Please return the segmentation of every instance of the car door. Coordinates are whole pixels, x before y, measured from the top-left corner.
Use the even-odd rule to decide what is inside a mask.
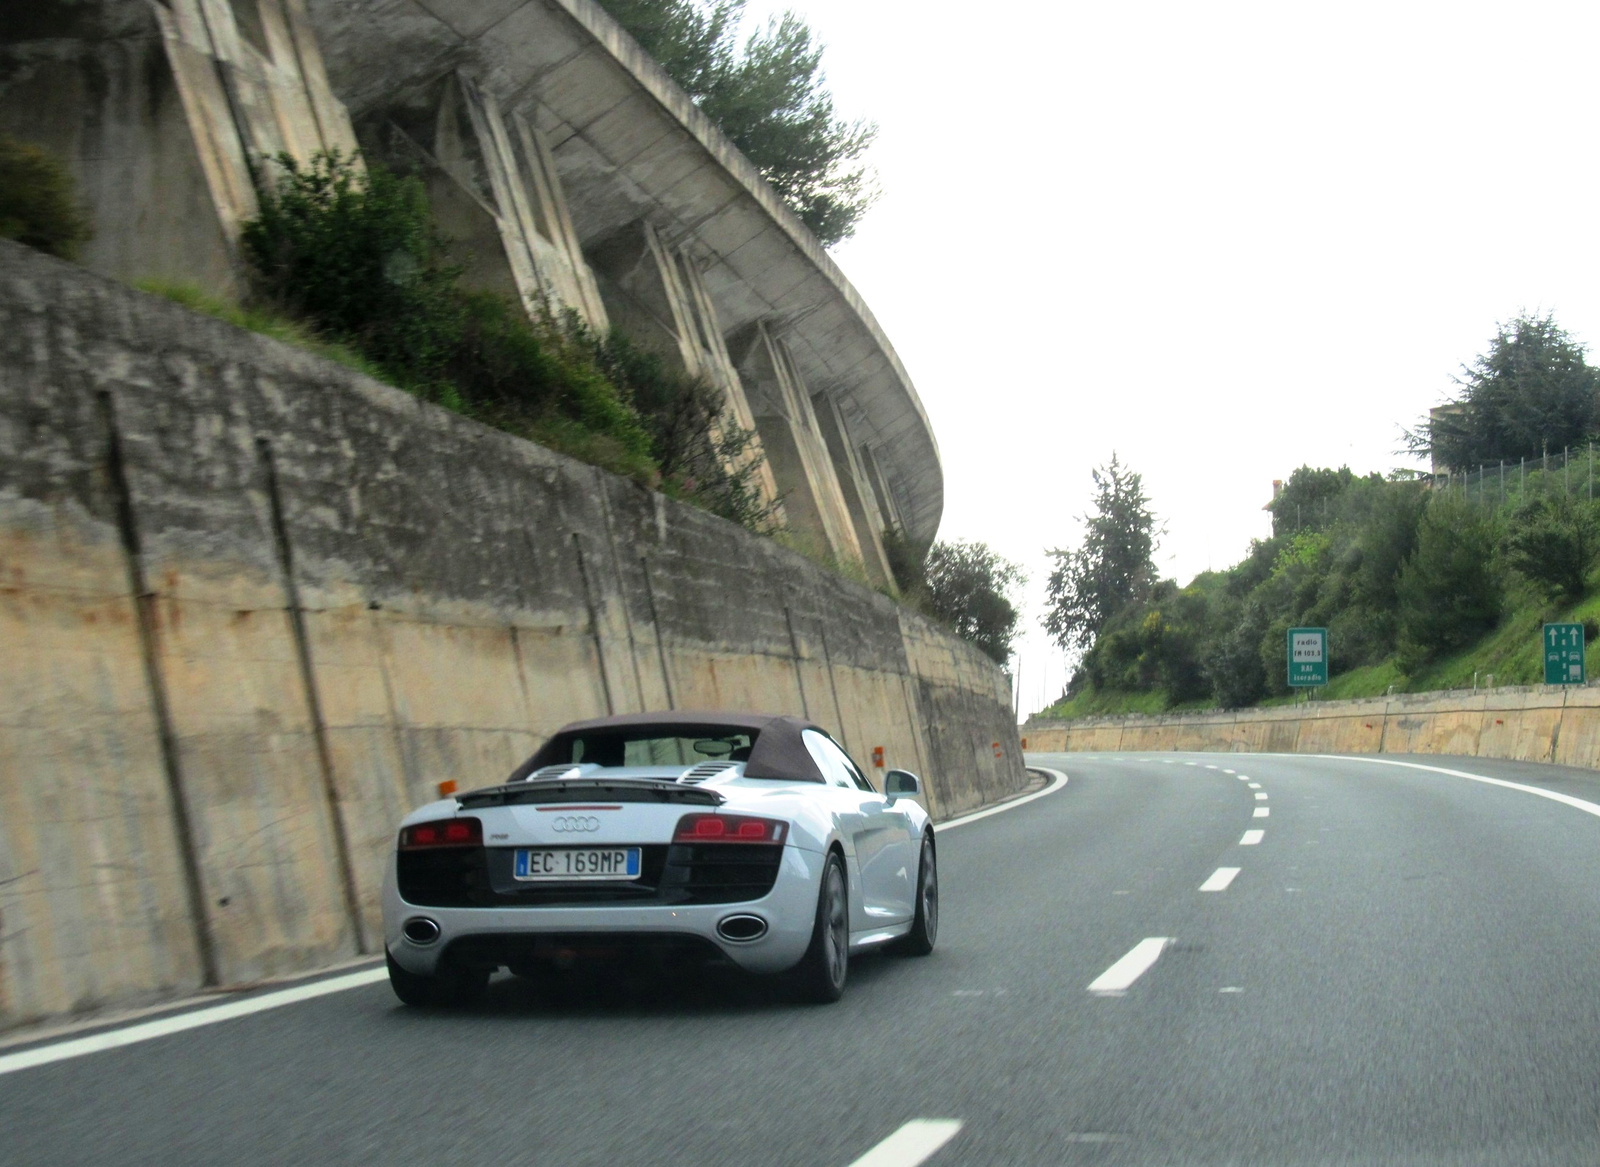
[[[914,830],[902,800],[891,806],[837,743],[824,734],[808,731],[808,747],[835,789],[841,805],[849,805],[848,826],[860,881],[860,924],[852,923],[858,931],[909,920],[914,909],[914,887],[919,850],[909,841]]]
[[[900,922],[911,919],[915,909],[915,889],[920,859],[920,835],[915,821],[910,815],[911,800],[899,799],[891,804],[885,796],[877,792],[854,761],[840,752],[856,783],[868,796],[863,805],[864,826],[871,835],[871,862],[864,867],[864,882],[871,907],[868,911],[885,922]]]
[[[868,830],[866,824],[868,810],[865,794],[855,783],[845,755],[826,734],[816,730],[809,729],[802,731],[802,739],[824,777],[825,786],[818,796],[828,805],[844,836],[849,859],[851,930],[856,933],[875,927],[876,914],[869,910],[869,899],[863,878],[873,843],[873,832]]]

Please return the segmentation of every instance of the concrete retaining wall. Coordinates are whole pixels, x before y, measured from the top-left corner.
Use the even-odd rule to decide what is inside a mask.
[[[0,1024],[290,972],[377,950],[380,860],[399,816],[449,779],[476,786],[501,778],[556,727],[574,718],[649,708],[730,707],[802,711],[832,729],[861,760],[882,745],[887,763],[924,773],[932,812],[944,818],[1019,790],[1026,782],[1005,679],[983,655],[881,597],[710,515],[428,405],[341,368],[7,243],[0,243],[0,735]]]
[[[1227,712],[1030,722],[1021,730],[1029,752],[1159,750],[1323,753],[1438,753],[1554,763],[1600,769],[1600,688],[1565,688],[1538,686],[1464,692],[1416,694]]]

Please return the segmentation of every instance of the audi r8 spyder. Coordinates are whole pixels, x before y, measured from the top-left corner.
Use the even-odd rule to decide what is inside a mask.
[[[579,956],[632,954],[648,960],[727,962],[755,974],[783,974],[804,999],[833,1002],[844,990],[851,954],[883,945],[920,955],[933,950],[939,920],[935,840],[915,774],[890,769],[881,794],[827,732],[803,718],[776,715],[680,711],[617,716],[565,725],[502,784],[445,797],[404,818],[386,871],[383,910],[388,971],[396,995],[407,1004],[454,1004],[475,999],[498,968],[534,978]]]

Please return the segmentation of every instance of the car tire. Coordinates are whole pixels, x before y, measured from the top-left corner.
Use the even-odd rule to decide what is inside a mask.
[[[919,864],[915,912],[912,929],[898,944],[899,951],[907,955],[924,956],[932,952],[937,938],[938,922],[938,888],[936,852],[932,835],[927,833],[923,839]]]
[[[386,961],[391,987],[398,999],[406,1005],[421,1007],[445,1007],[471,1004],[482,996],[490,976],[489,970],[468,968],[442,967],[438,975],[430,976],[412,973],[401,966],[386,952]]]
[[[836,1002],[842,996],[848,974],[849,942],[848,892],[843,861],[836,853],[830,853],[826,861],[820,884],[812,938],[804,956],[791,974],[797,997],[804,1001],[821,1004]]]

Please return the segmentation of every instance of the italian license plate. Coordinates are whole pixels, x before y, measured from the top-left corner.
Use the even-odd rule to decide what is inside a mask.
[[[530,881],[634,880],[640,876],[640,847],[608,848],[585,848],[517,849],[514,855],[514,876],[517,880]]]

